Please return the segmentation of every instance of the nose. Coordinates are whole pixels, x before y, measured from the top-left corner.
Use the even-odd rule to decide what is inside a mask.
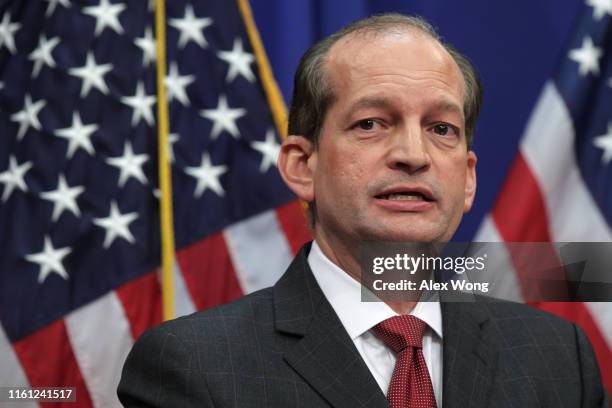
[[[431,164],[431,160],[425,135],[420,125],[407,125],[390,136],[388,145],[387,160],[387,165],[391,168],[404,171],[410,174],[417,173],[427,170]]]

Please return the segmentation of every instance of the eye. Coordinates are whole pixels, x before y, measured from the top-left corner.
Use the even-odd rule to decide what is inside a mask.
[[[447,136],[456,135],[458,134],[458,130],[454,127],[448,124],[443,123],[439,123],[439,124],[434,125],[432,129],[435,134],[442,136]]]
[[[358,122],[357,123],[357,127],[358,127],[363,130],[372,130],[376,124],[375,120],[371,119],[364,119],[366,120],[361,120]]]

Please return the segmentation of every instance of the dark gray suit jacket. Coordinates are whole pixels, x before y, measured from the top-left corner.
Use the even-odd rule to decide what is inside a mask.
[[[255,292],[229,304],[171,321],[144,333],[136,343],[126,361],[118,391],[121,402],[128,407],[389,407],[386,399],[318,285],[307,263],[307,245],[294,260],[284,275],[274,287]],[[495,302],[457,303],[442,303],[443,335],[443,407],[600,407],[606,404],[597,364],[588,341],[579,328],[559,318],[521,304]]]

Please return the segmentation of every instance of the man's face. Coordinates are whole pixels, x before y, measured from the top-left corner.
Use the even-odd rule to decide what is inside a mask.
[[[445,242],[453,236],[463,213],[471,209],[476,183],[475,168],[476,156],[466,148],[463,106],[465,87],[462,75],[449,54],[436,42],[419,33],[349,36],[335,45],[330,52],[325,68],[336,99],[328,110],[320,134],[319,145],[310,158],[309,165],[313,172],[313,191],[317,217],[315,231],[317,236],[358,242],[365,239],[402,241]]]

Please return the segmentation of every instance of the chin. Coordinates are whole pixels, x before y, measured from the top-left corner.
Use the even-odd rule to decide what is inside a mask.
[[[382,241],[405,242],[439,242],[443,233],[437,230],[416,230],[412,227],[409,231],[404,228],[403,229],[391,228],[380,230],[372,231],[368,234],[361,235],[368,237],[367,240]]]

